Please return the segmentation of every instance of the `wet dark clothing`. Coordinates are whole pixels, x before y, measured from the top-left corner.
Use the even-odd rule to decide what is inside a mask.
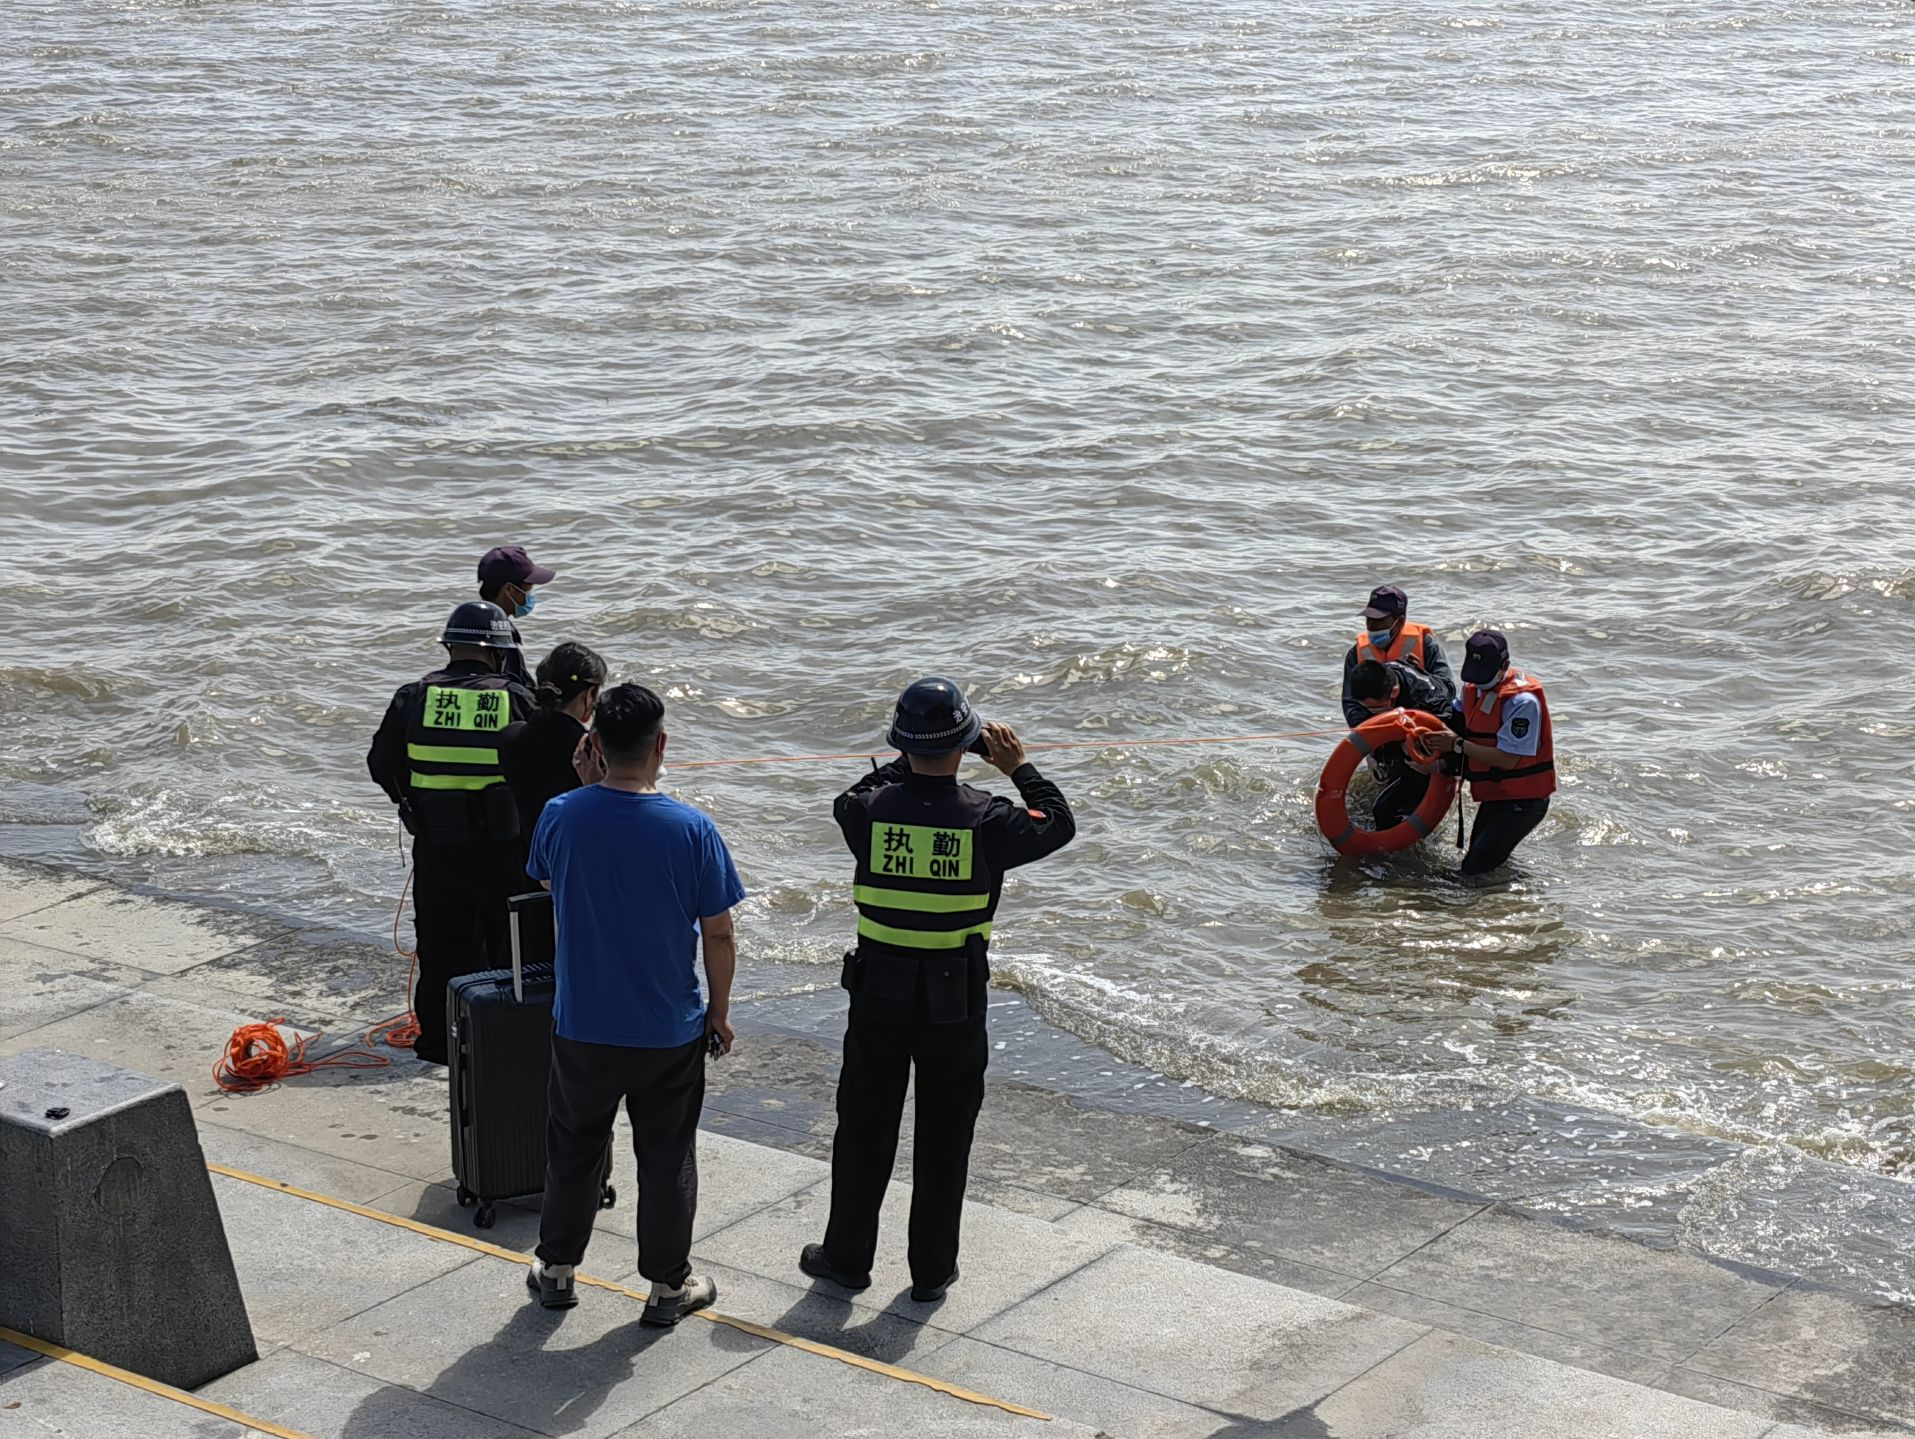
[[[1373,757],[1384,784],[1373,805],[1373,826],[1379,830],[1391,828],[1416,811],[1427,795],[1430,777],[1408,766],[1401,743],[1380,746]],[[1440,681],[1407,662],[1395,661],[1385,664],[1398,688],[1398,707],[1422,711],[1447,721],[1451,711],[1451,698]],[[1356,706],[1366,720],[1373,716],[1358,702]]]
[[[581,786],[571,760],[587,728],[572,716],[556,709],[542,708],[528,720],[509,728],[502,740],[501,753],[505,777],[517,805],[522,842],[528,846],[547,801]]]
[[[1549,798],[1490,801],[1477,805],[1471,818],[1470,844],[1461,866],[1461,872],[1470,875],[1487,874],[1507,863],[1516,847],[1545,817],[1549,808]]]
[[[1418,677],[1417,698],[1412,700],[1412,689],[1406,684],[1402,703],[1405,708],[1427,709],[1432,713],[1446,716],[1459,690],[1458,682],[1438,640],[1432,633],[1427,640],[1426,655],[1429,663],[1427,673],[1404,661],[1391,661],[1388,666],[1394,671],[1400,668]],[[1353,673],[1358,662],[1356,645],[1351,645],[1344,662],[1341,704],[1348,725],[1353,729],[1370,717],[1370,713],[1353,695],[1351,686]],[[1422,692],[1425,683],[1432,683],[1441,694],[1441,699],[1425,698]]]
[[[905,1093],[915,1070],[917,1120],[908,1255],[913,1284],[927,1287],[948,1281],[957,1266],[961,1212],[987,1063],[988,940],[1005,872],[1056,852],[1075,835],[1075,819],[1061,791],[1028,763],[1012,774],[1019,801],[995,797],[946,777],[918,775],[903,758],[862,779],[837,800],[834,813],[858,864],[859,946],[846,960],[844,982],[851,995],[833,1149],[830,1215],[823,1245],[830,1263],[848,1273],[867,1273],[875,1257],[881,1204],[894,1165]]]

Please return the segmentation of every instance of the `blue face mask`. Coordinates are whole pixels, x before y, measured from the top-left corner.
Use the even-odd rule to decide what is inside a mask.
[[[1379,649],[1387,649],[1392,639],[1392,634],[1389,628],[1379,630],[1372,630],[1368,632],[1368,637],[1373,646]]]
[[[524,618],[532,615],[536,607],[537,601],[537,593],[526,593],[516,606],[513,613],[515,618]]]

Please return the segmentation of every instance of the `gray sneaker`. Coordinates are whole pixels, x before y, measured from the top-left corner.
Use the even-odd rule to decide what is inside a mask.
[[[575,1265],[549,1265],[534,1256],[529,1266],[526,1278],[527,1287],[537,1295],[542,1306],[549,1309],[562,1309],[575,1307],[578,1302],[575,1287]]]
[[[655,1283],[641,1318],[642,1324],[653,1327],[672,1327],[688,1315],[711,1306],[716,1302],[718,1291],[712,1278],[694,1275],[687,1276],[683,1284],[676,1287]]]

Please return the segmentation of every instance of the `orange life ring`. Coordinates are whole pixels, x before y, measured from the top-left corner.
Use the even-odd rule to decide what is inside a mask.
[[[1433,774],[1426,796],[1416,812],[1393,827],[1380,831],[1356,827],[1349,815],[1346,788],[1361,762],[1383,746],[1400,742],[1422,757],[1421,737],[1447,729],[1440,719],[1421,711],[1398,709],[1377,714],[1356,728],[1340,742],[1323,769],[1315,802],[1317,821],[1323,835],[1340,854],[1367,854],[1397,851],[1413,845],[1431,833],[1446,815],[1458,789],[1458,778],[1440,772]]]

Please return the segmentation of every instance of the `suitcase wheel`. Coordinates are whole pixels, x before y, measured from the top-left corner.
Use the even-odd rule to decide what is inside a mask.
[[[478,1207],[473,1218],[474,1226],[479,1229],[489,1229],[494,1226],[496,1219],[496,1213],[493,1205],[489,1203],[482,1203]]]
[[[457,1189],[456,1199],[459,1207],[464,1208],[471,1208],[477,1203],[477,1196],[462,1186]]]
[[[599,1209],[611,1209],[615,1207],[617,1202],[617,1192],[614,1186],[607,1184],[603,1187],[599,1203]]]

